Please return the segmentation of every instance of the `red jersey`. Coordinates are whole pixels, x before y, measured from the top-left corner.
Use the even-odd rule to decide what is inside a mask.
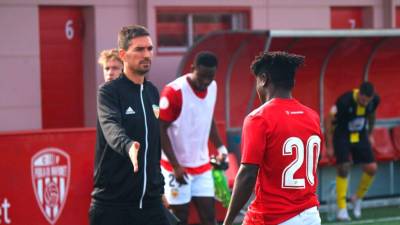
[[[260,165],[254,192],[256,197],[249,207],[245,220],[258,224],[279,224],[295,216],[306,209],[319,205],[318,198],[316,194],[317,182],[316,170],[322,141],[319,116],[316,112],[293,99],[283,99],[275,98],[255,110],[245,118],[242,135],[242,163]]]

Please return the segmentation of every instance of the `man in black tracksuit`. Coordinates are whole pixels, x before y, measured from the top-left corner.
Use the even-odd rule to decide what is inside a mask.
[[[97,111],[98,115],[97,128],[97,137],[94,178],[94,187],[89,215],[90,225],[167,225],[161,199],[163,192],[164,180],[160,170],[160,153],[161,155],[159,124],[158,118],[159,112],[158,104],[159,96],[157,88],[143,77],[150,68],[153,51],[153,46],[146,28],[139,26],[128,26],[122,28],[119,34],[119,54],[124,63],[124,73],[120,77],[101,86],[98,92]]]

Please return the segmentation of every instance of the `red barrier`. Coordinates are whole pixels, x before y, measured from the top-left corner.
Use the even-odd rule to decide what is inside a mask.
[[[394,148],[390,137],[389,130],[386,128],[376,128],[372,131],[373,141],[372,146],[375,156],[378,161],[389,161],[396,160],[396,152]]]
[[[65,225],[73,225],[88,224],[88,209],[90,201],[90,193],[92,189],[93,166],[95,138],[95,129],[70,129],[68,130],[56,130],[0,134],[0,145],[1,153],[0,176],[1,183],[0,202],[3,206],[0,216],[0,223],[46,225],[50,224]]]
[[[400,126],[397,126],[392,129],[392,133],[391,135],[393,144],[395,149],[397,153],[398,158],[400,158]]]
[[[8,133],[0,133],[0,147],[1,151],[0,176],[1,183],[0,188],[0,224],[24,224],[47,225],[51,224],[64,225],[88,225],[88,211],[92,186],[95,144],[95,129],[83,129],[60,129],[28,132]],[[219,221],[223,220],[226,211],[219,202],[216,202],[216,213]],[[193,223],[198,223],[199,219],[192,205],[189,221]],[[217,122],[218,128],[222,125]]]
[[[378,50],[375,55],[371,64],[369,75],[369,79],[374,85],[377,92],[381,96],[381,101],[380,105],[377,110],[377,118],[382,119],[398,118],[400,113],[400,101],[398,101],[399,91],[400,76],[397,75],[400,73],[400,68],[397,60],[399,59],[400,55],[400,38],[394,38],[385,41]]]

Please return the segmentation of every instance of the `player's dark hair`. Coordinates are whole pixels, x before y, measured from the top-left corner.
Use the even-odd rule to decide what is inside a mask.
[[[130,26],[126,26],[122,27],[122,28],[118,34],[118,47],[121,49],[127,50],[128,49],[132,39],[143,36],[148,36],[150,35],[147,29],[144,27],[140,25],[128,25]]]
[[[207,67],[216,67],[218,66],[218,62],[217,57],[213,53],[205,51],[201,51],[203,52],[199,52],[195,57],[194,64],[195,66],[199,66],[201,65]]]
[[[370,82],[364,82],[360,85],[359,90],[360,88],[360,94],[370,97],[372,97],[374,94],[374,87],[372,83]]]
[[[295,77],[295,73],[298,68],[304,64],[305,57],[300,55],[292,54],[286,52],[279,51],[275,52],[263,52],[256,56],[254,60],[251,65],[251,69],[255,76],[260,76],[261,74],[265,74],[271,78],[271,82],[276,86],[285,89],[290,90],[294,87]]]

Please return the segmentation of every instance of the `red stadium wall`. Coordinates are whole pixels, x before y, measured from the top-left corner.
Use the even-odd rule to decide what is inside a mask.
[[[340,95],[347,91],[351,91],[353,89],[358,87],[363,80],[364,74],[364,69],[373,48],[377,41],[376,39],[348,39],[340,42],[339,46],[337,47],[330,60],[326,72],[324,82],[324,116],[328,115],[330,109]]]
[[[313,38],[308,39],[304,39],[297,41],[290,46],[288,46],[287,51],[305,56],[305,66],[299,69],[296,75],[296,82],[295,87],[293,91],[293,96],[302,103],[306,105],[311,108],[317,112],[319,112],[320,103],[319,101],[320,91],[319,93],[320,79],[319,73],[320,74],[324,60],[327,55],[329,50],[336,41],[337,40],[333,38],[321,39]]]
[[[42,128],[59,128],[84,127],[84,114],[83,75],[83,16],[80,8],[74,7],[39,7],[40,37],[41,84],[42,118]]]
[[[264,51],[265,43],[265,37],[260,35],[261,36],[253,36],[248,38],[238,49],[237,56],[234,56],[236,60],[231,62],[232,70],[230,79],[229,83],[223,84],[229,86],[229,98],[230,108],[228,109],[230,113],[229,127],[236,128],[241,127],[245,117],[253,108],[249,106],[250,102],[249,101],[253,96],[255,89],[255,78],[250,69],[251,62],[254,60],[255,56],[259,54]],[[259,98],[256,95],[255,98]]]
[[[400,68],[398,62],[400,58],[400,38],[394,38],[384,42],[379,48],[376,53],[371,64],[369,71],[369,79],[375,86],[377,92],[381,98],[381,102],[378,108],[377,113],[377,119],[383,119],[400,118],[400,102],[398,99],[400,95],[399,93],[400,77]]]
[[[336,29],[347,29],[362,28],[364,27],[363,14],[364,8],[362,7],[332,7],[331,10],[331,28]]]
[[[1,187],[0,200],[9,202],[8,216],[13,224],[27,224],[46,225],[50,224],[67,225],[82,225],[88,223],[88,210],[92,188],[92,183],[94,159],[93,155],[95,142],[95,129],[81,129],[79,130],[55,130],[20,133],[0,134],[0,142],[1,156],[0,173]]]
[[[82,129],[64,129],[11,133],[0,133],[0,147],[1,151],[0,176],[1,183],[0,202],[2,212],[0,216],[0,223],[10,220],[12,224],[24,224],[47,225],[51,224],[64,225],[88,225],[88,211],[90,203],[90,195],[93,187],[92,183],[94,162],[95,140],[95,129],[89,128]],[[227,210],[218,202],[215,204],[218,221],[222,221]],[[190,224],[199,224],[199,218],[194,209],[194,205],[190,205],[190,216],[189,220]]]

